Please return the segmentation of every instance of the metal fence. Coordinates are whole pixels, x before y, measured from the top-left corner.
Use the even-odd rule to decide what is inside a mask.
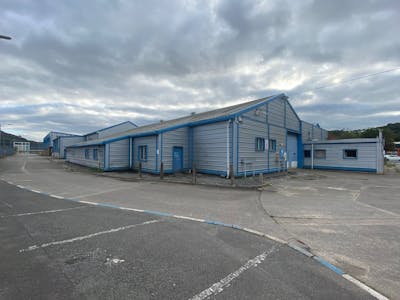
[[[13,154],[15,153],[15,149],[11,147],[3,146],[4,147],[0,147],[0,157],[8,156]]]

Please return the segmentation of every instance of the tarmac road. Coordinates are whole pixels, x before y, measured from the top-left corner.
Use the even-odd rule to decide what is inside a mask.
[[[89,205],[73,201],[58,199],[19,188],[0,181],[0,299],[294,299],[371,299],[370,295],[315,261],[282,244],[238,230],[225,227],[111,208]]]

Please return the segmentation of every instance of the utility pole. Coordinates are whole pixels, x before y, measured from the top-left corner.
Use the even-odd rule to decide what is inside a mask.
[[[1,123],[0,126],[0,148],[1,152],[3,150],[2,147],[2,138]],[[11,40],[12,38],[10,36],[0,35],[0,39]]]

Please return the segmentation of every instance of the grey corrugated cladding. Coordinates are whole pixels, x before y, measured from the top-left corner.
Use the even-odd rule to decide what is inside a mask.
[[[155,171],[156,169],[156,153],[157,135],[150,135],[152,136],[141,137],[137,137],[133,139],[133,159],[134,157],[133,165],[134,169],[139,167],[138,152],[140,146],[147,146],[147,159],[143,161],[141,161],[143,171],[151,170],[149,171]]]
[[[59,148],[58,150],[59,158],[65,158],[64,151],[68,146],[75,144],[84,140],[83,136],[61,136],[63,137],[58,137],[59,143]]]
[[[224,121],[193,127],[193,162],[196,166],[196,167],[200,172],[211,171],[222,174],[227,172],[229,166],[227,166],[227,132],[231,137],[231,133],[228,121]],[[231,138],[229,141],[229,147],[231,144]]]
[[[75,136],[75,134],[65,133],[61,132],[51,131],[43,138],[43,143],[45,146],[46,147],[53,147],[53,142],[57,137],[64,136]]]
[[[99,146],[93,147],[87,150],[89,150],[89,159],[85,158],[85,148],[67,148],[67,156],[66,158],[69,162],[89,167],[95,168],[104,169],[104,146]],[[98,159],[94,161],[93,154],[93,149],[98,149]]]
[[[166,129],[182,126],[182,127],[186,124],[192,126],[196,125],[196,123],[200,123],[203,121],[208,121],[217,120],[222,117],[228,117],[240,112],[244,109],[251,107],[264,102],[270,99],[281,97],[284,97],[283,93],[278,95],[267,97],[252,101],[232,106],[210,111],[191,115],[189,116],[143,126],[114,135],[101,139],[79,143],[73,146],[76,147],[106,143],[114,139],[123,138],[129,136],[137,136],[142,134],[149,135],[153,134],[157,134]]]
[[[310,142],[304,143],[304,150],[310,151],[314,148],[314,152],[320,150],[325,150],[326,158],[316,158],[314,154],[313,168],[320,169],[350,170],[355,171],[363,171],[380,173],[383,169],[383,157],[382,146],[378,138],[366,139],[351,139],[333,140]],[[357,158],[348,158],[344,157],[344,150],[357,150]],[[312,166],[311,157],[305,158],[304,159],[304,167],[309,168]]]
[[[326,140],[328,137],[328,131],[327,131],[316,125],[305,121],[301,121],[302,127],[302,138],[303,142],[306,142],[312,140]]]
[[[189,163],[189,144],[188,146],[189,128],[187,127],[183,127],[177,129],[165,132],[159,135],[160,139],[158,145],[162,146],[160,153],[160,157],[159,160],[161,160],[161,156],[162,154],[162,159],[164,166],[164,170],[172,170],[172,155],[173,147],[183,147],[183,164],[184,169],[190,168]],[[159,172],[159,163],[157,163],[158,170]]]
[[[109,160],[109,168],[114,169],[125,169],[129,168],[129,144],[130,140],[129,139],[125,139],[119,141],[113,142],[109,144],[109,149],[110,153]]]

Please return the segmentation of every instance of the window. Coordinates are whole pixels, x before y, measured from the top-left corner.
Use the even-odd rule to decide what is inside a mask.
[[[274,139],[269,139],[269,151],[272,152],[276,152],[276,140]]]
[[[96,160],[97,162],[98,158],[98,149],[93,149],[93,160]]]
[[[265,139],[260,137],[257,137],[255,143],[255,150],[258,151],[265,151]]]
[[[89,153],[90,150],[89,149],[85,149],[85,159],[89,159],[90,157],[90,151]]]
[[[344,149],[343,152],[343,158],[346,159],[356,159],[357,157],[357,149]]]
[[[306,158],[310,158],[311,156],[311,150],[304,150],[304,157]]]
[[[317,159],[326,159],[326,150],[315,150],[314,153],[314,157]]]
[[[147,145],[145,146],[139,146],[138,149],[138,160],[141,161],[147,161],[147,156],[148,154],[147,149]]]

